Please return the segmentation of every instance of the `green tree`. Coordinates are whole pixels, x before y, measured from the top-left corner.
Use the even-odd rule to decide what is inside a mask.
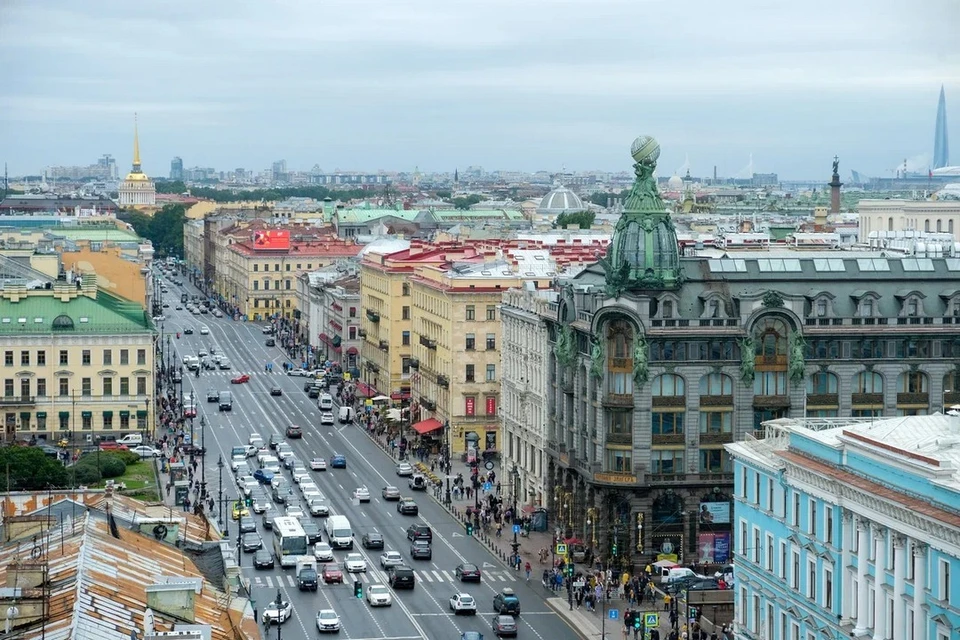
[[[329,197],[335,200],[348,200],[369,197],[372,192],[362,189],[332,190],[322,186],[313,186],[244,190],[221,189],[210,187],[196,186],[188,189],[193,196],[210,200],[218,203],[238,201],[274,201],[283,200],[290,197],[304,197],[322,200]]]
[[[456,209],[463,210],[467,210],[471,206],[478,203],[483,199],[480,195],[472,194],[467,196],[454,198],[452,201]]]
[[[189,191],[183,181],[157,181],[155,185],[157,193],[170,194],[181,194]]]
[[[620,197],[621,194],[618,194],[610,192],[595,192],[587,198],[590,203],[603,207],[606,207],[608,203],[608,199]]]
[[[448,190],[440,190],[435,193],[436,197],[441,200],[447,200],[452,196],[452,192]]]
[[[43,490],[51,486],[56,487],[64,487],[69,486],[69,473],[58,460],[47,455],[38,447],[13,446],[0,447],[0,487],[2,491],[33,490]]]
[[[152,216],[139,212],[125,212],[119,215],[119,219],[131,224],[138,235],[151,241],[158,257],[174,256],[183,257],[183,228],[186,218],[184,205],[178,204],[168,204]]]
[[[577,225],[582,229],[590,229],[594,221],[596,214],[591,211],[577,211],[579,212],[560,213],[554,223],[554,228],[564,228],[570,225]]]

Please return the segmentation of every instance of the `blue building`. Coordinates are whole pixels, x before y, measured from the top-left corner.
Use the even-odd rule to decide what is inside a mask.
[[[960,637],[960,417],[937,415],[883,419],[781,419],[765,422],[762,437],[725,445],[734,461],[735,634],[739,640],[821,640],[866,636],[872,640],[955,640]]]

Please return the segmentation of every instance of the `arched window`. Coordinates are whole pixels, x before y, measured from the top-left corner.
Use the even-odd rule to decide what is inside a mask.
[[[924,222],[924,231],[929,233],[930,231],[930,221],[931,220],[927,219]]]
[[[943,220],[939,219],[936,222],[936,231],[938,232],[942,232],[942,221]]]
[[[883,379],[880,373],[864,371],[857,374],[854,379],[853,389],[853,393],[862,394],[883,394]]]
[[[954,234],[954,223],[953,219],[949,219],[948,222],[948,232],[952,234],[953,232]]]
[[[653,379],[651,395],[655,397],[673,397],[685,395],[685,382],[683,378],[674,374],[662,374]]]
[[[894,222],[893,217],[889,217],[888,220],[888,231],[893,231],[894,229]]]
[[[916,371],[902,372],[898,378],[898,393],[921,394],[927,393],[929,388],[927,375],[922,372]]]
[[[806,390],[808,394],[814,395],[833,395],[838,394],[839,380],[836,374],[828,372],[817,372],[809,376],[807,380]]]
[[[777,318],[765,318],[756,325],[754,332],[756,347],[756,355],[761,356],[765,359],[774,359],[778,356],[786,356],[788,331],[786,323],[782,320]]]
[[[627,321],[619,320],[611,324],[608,350],[611,357],[616,358],[632,358],[633,340],[633,328]]]
[[[699,394],[702,396],[725,396],[733,394],[733,379],[728,375],[721,373],[713,373],[702,376],[699,382]]]

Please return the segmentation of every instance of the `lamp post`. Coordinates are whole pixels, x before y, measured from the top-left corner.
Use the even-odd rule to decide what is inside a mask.
[[[224,529],[224,533],[226,533],[226,525],[223,516],[223,494],[222,477],[224,465],[221,453],[219,457],[217,465],[219,478],[218,483],[218,512],[217,517],[221,527]]]
[[[513,536],[512,549],[516,570],[520,569],[518,533],[518,526],[520,521],[517,512],[517,492],[519,481],[519,473],[515,464],[512,469],[513,486],[511,491],[512,495]]]
[[[203,501],[206,497],[206,487],[205,464],[205,423],[206,425],[205,417],[202,416],[200,421],[201,427],[201,486],[200,497]]]
[[[150,416],[149,412],[150,404],[150,398],[148,397],[144,399],[146,417],[145,415],[145,428],[143,433],[140,434],[146,441],[146,432],[150,430]],[[156,435],[155,430],[153,430],[154,434],[154,440],[156,440]]]
[[[282,609],[282,595],[280,589],[278,588],[276,600],[277,614],[277,640],[281,640],[281,630],[280,617]]]

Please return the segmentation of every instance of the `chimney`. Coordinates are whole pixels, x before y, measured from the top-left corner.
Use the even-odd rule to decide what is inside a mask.
[[[195,621],[195,605],[197,596],[202,592],[203,579],[171,576],[161,576],[161,580],[166,581],[146,586],[147,606],[153,610],[170,615],[174,617],[192,622]]]

